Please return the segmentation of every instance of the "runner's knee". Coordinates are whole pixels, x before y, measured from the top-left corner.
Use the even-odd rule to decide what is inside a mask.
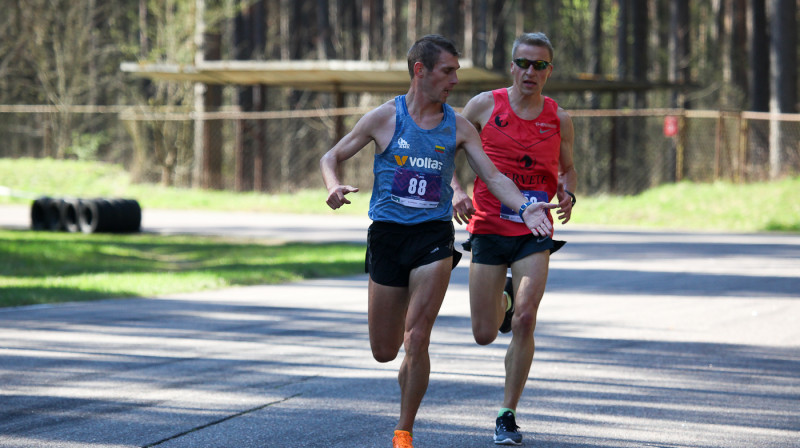
[[[391,338],[391,340],[382,339],[378,338],[379,339],[371,339],[370,344],[373,357],[376,361],[383,363],[390,362],[397,358],[402,341],[398,338]]]
[[[473,325],[473,335],[476,343],[480,345],[488,345],[492,343],[497,337],[498,331],[495,325]]]
[[[387,346],[373,345],[372,350],[373,358],[380,363],[384,363],[392,361],[397,357],[399,350]]]
[[[521,334],[533,333],[536,323],[537,316],[536,309],[531,310],[517,310],[512,321],[512,327],[515,333]]]
[[[404,343],[404,347],[407,354],[415,354],[427,351],[430,341],[430,333],[417,328],[413,328],[405,332]]]

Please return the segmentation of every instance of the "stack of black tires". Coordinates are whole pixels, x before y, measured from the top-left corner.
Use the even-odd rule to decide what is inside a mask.
[[[31,225],[33,230],[59,231],[93,233],[99,232],[116,233],[124,233],[139,232],[141,227],[141,208],[138,202],[132,199],[109,199],[99,198],[91,199],[42,197],[33,201],[31,209]]]

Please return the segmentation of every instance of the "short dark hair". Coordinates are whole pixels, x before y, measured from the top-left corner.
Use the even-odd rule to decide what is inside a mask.
[[[433,70],[441,52],[446,51],[455,56],[460,56],[453,41],[437,34],[431,34],[422,37],[415,42],[409,50],[407,55],[408,59],[408,68],[410,77],[413,79],[414,73],[413,69],[416,62],[422,62],[425,68],[429,70]]]
[[[512,58],[516,57],[517,48],[521,45],[538,46],[548,48],[551,63],[553,59],[554,49],[549,39],[544,33],[538,32],[534,32],[532,33],[526,33],[519,36],[514,42],[512,48]]]

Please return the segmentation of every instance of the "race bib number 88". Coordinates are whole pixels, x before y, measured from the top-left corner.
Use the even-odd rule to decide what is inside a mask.
[[[391,197],[393,201],[405,206],[416,208],[436,208],[440,202],[441,186],[441,176],[437,174],[426,173],[399,168],[395,172],[392,186]]]

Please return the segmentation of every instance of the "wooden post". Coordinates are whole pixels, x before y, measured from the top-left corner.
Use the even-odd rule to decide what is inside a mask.
[[[344,125],[344,116],[340,114],[337,114],[334,119],[335,123],[335,128],[334,143],[339,141],[343,138],[345,134]],[[340,89],[338,85],[334,86],[334,99],[336,108],[344,108],[344,93]]]
[[[611,119],[610,140],[609,181],[609,189],[611,193],[615,193],[617,189],[616,172],[617,147],[619,143],[618,136],[618,117],[614,115]],[[612,91],[612,104],[617,104],[617,93]]]
[[[235,120],[235,132],[234,155],[234,174],[235,178],[234,183],[235,183],[234,187],[236,191],[244,191],[245,187],[243,172],[244,168],[244,137],[245,121],[242,117]],[[238,111],[242,111],[240,107]]]
[[[743,118],[741,111],[739,114],[739,138],[738,177],[737,181],[741,183],[745,182],[747,157],[748,133],[748,127],[749,121]]]
[[[194,162],[193,167],[192,186],[203,186],[203,168],[204,150],[203,146],[204,138],[203,131],[204,129],[202,116],[205,111],[205,84],[201,82],[195,82],[193,87],[194,89],[194,111],[196,115],[194,120],[193,149]],[[195,10],[196,8],[194,41],[195,49],[194,62],[196,66],[204,62],[205,55],[204,40],[206,28],[205,27],[205,0],[195,0]]]
[[[253,120],[253,164],[252,169],[253,187],[253,191],[261,192],[269,190],[268,180],[265,175],[265,163],[267,156],[267,132],[268,120]],[[253,94],[254,100],[253,109],[259,111],[264,111],[267,107],[267,86],[262,84],[253,86]]]
[[[714,154],[714,173],[713,177],[714,181],[718,181],[720,176],[720,167],[721,149],[723,137],[723,112],[719,110],[718,114],[716,126],[715,151]]]
[[[686,132],[686,119],[685,112],[682,112],[679,118],[676,153],[675,179],[676,183],[682,181],[683,177],[684,167],[685,136]]]

